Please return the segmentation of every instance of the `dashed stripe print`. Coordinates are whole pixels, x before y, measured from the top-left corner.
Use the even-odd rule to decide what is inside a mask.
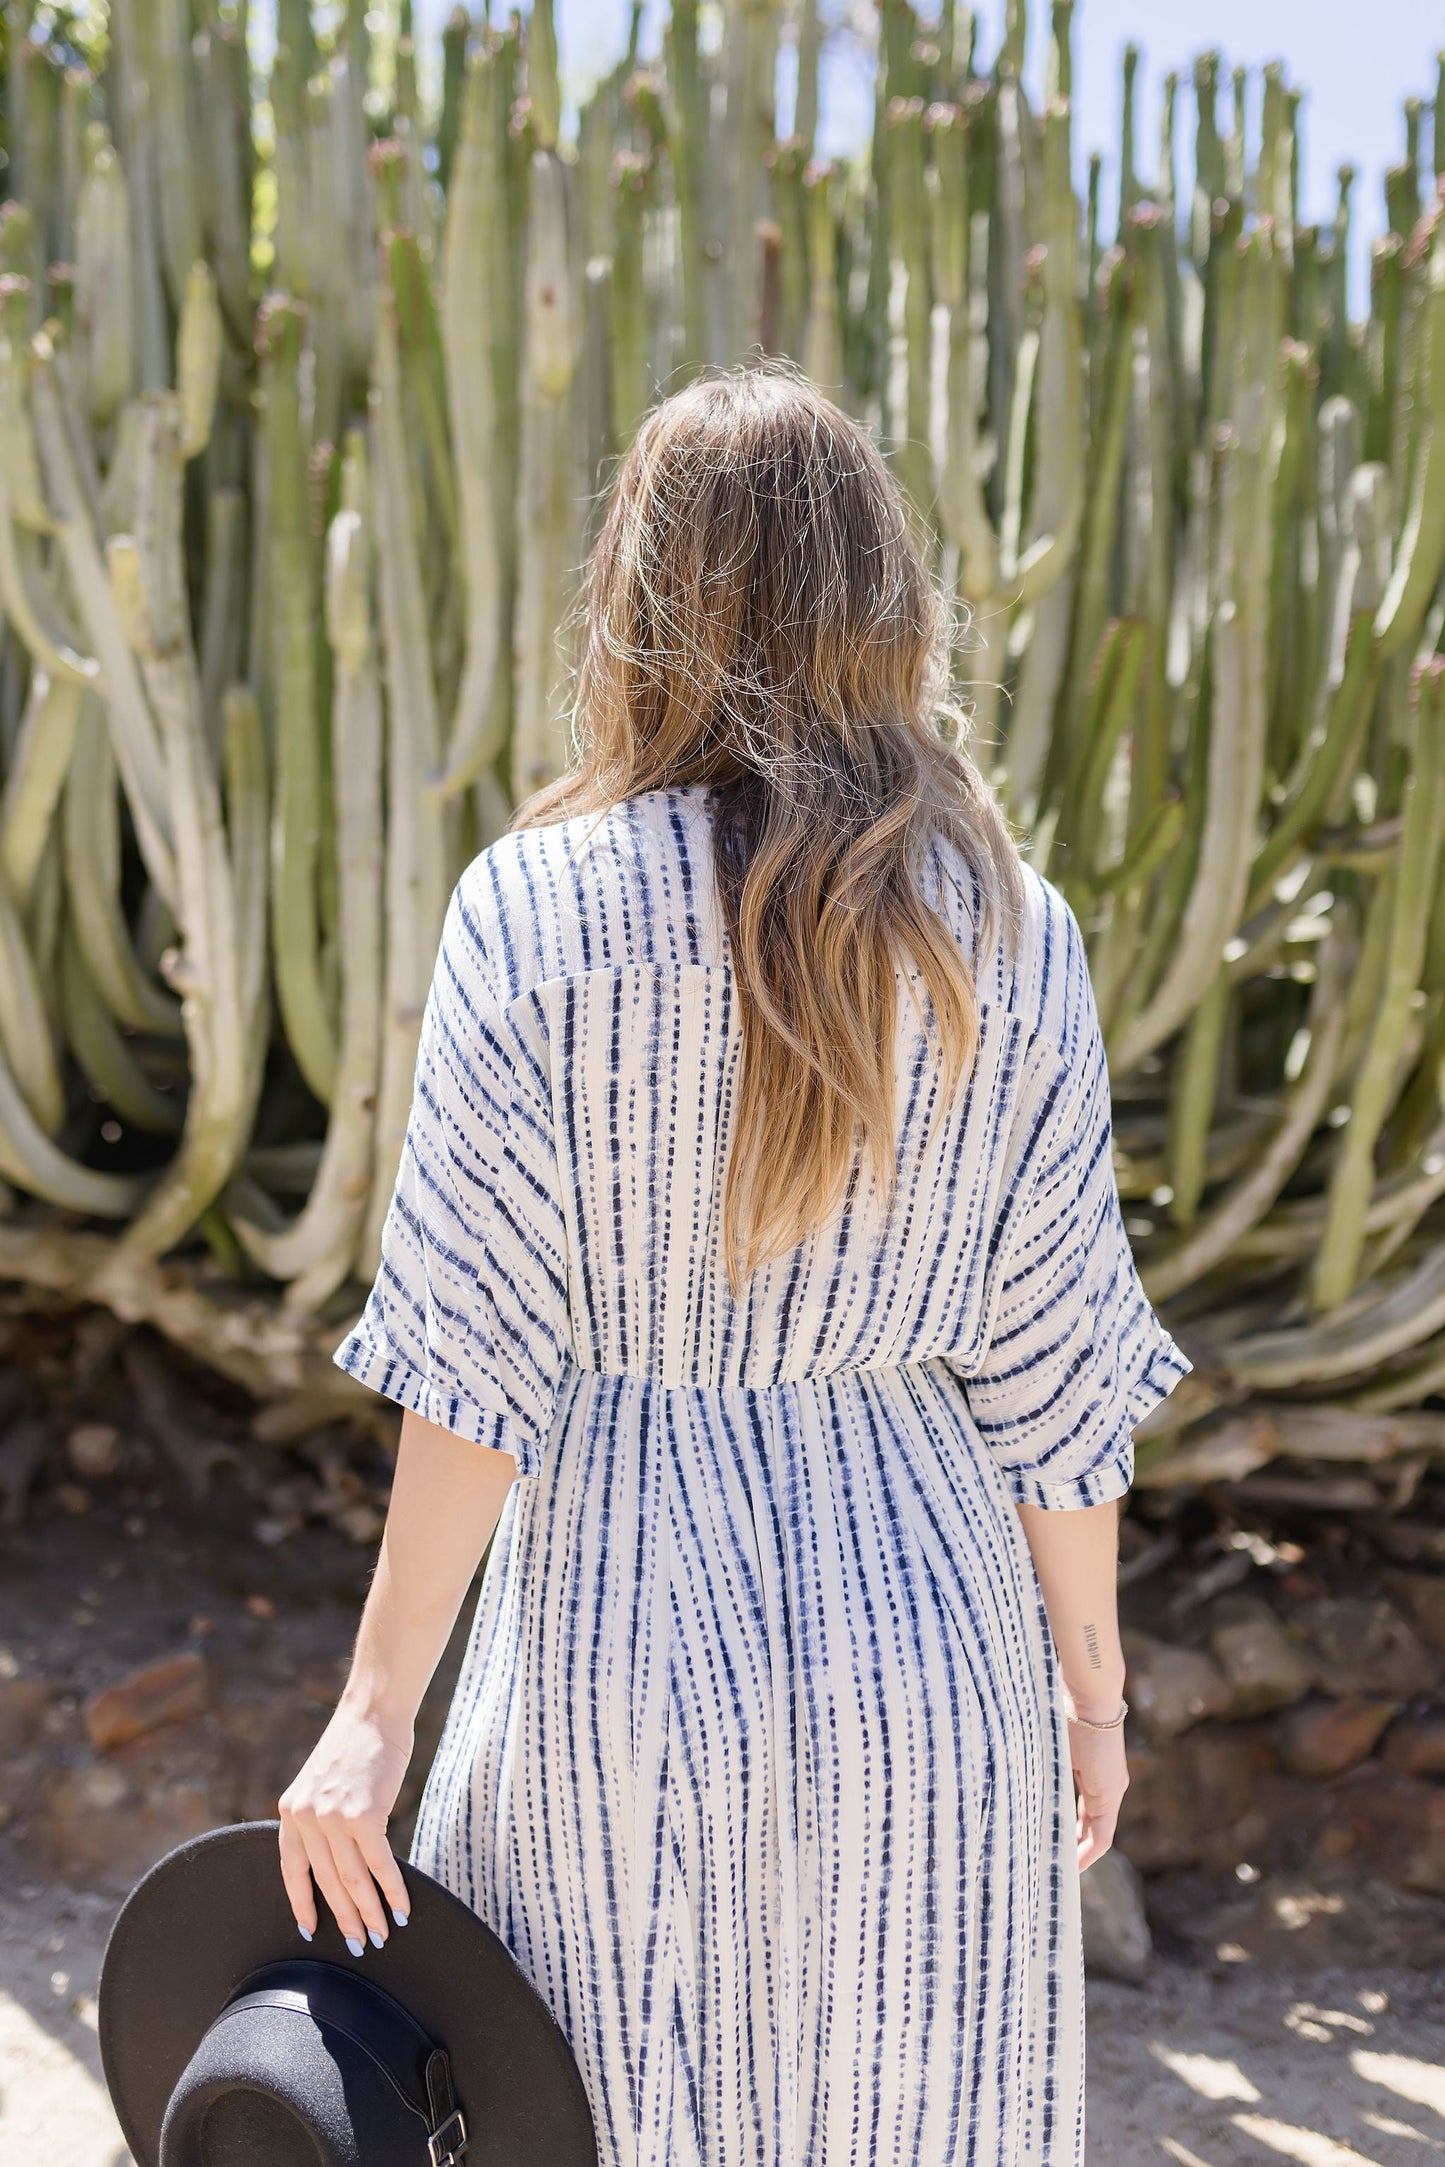
[[[706,792],[692,786],[498,840],[472,864],[454,892],[424,1022],[412,1114],[374,1290],[336,1359],[355,1377],[459,1434],[517,1456],[455,1696],[423,1799],[413,1853],[506,1939],[570,2038],[594,2111],[602,2167],[1080,2167],[1084,2131],[1083,1982],[1072,1784],[1055,1650],[1014,1500],[1062,1509],[1119,1497],[1133,1476],[1133,1429],[1191,1366],[1142,1294],[1112,1176],[1108,1077],[1081,934],[1059,891],[1029,870],[1023,941],[976,958],[981,1042],[968,1085],[934,1129],[938,1077],[913,1003],[898,1003],[898,1190],[888,1211],[861,1172],[837,1224],[763,1268],[735,1302],[720,1253],[723,1175],[742,1052],[728,948],[713,889]],[[937,900],[972,955],[978,892],[940,847]]]

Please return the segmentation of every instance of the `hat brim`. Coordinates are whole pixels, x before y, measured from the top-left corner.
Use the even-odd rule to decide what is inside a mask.
[[[164,1857],[132,1891],[114,1922],[104,1955],[99,1996],[99,2045],[112,2104],[138,2167],[157,2167],[161,2126],[171,2093],[209,2025],[242,1981],[264,1965],[299,1954],[359,1971],[398,2000],[447,2052],[479,2167],[597,2167],[596,2133],[576,2060],[549,2007],[500,1938],[460,1900],[419,1868],[400,1863],[411,1906],[408,1926],[391,1931],[385,1947],[353,1959],[328,1908],[320,1904],[317,1934],[309,1948],[300,1942],[277,1860],[279,1823],[270,1821],[226,1827],[185,1843]]]

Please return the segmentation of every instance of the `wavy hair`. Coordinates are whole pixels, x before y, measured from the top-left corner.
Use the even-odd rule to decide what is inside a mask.
[[[931,574],[894,474],[864,429],[784,364],[706,373],[650,411],[620,462],[578,597],[570,725],[573,767],[517,807],[513,829],[596,811],[657,788],[707,786],[714,860],[743,1031],[742,1072],[723,1195],[723,1249],[733,1293],[760,1263],[826,1226],[849,1194],[860,1138],[891,1207],[896,1192],[895,1039],[899,966],[910,956],[927,989],[945,1078],[938,1113],[970,1073],[979,1035],[973,963],[923,887],[934,839],[954,842],[980,889],[979,939],[1017,935],[1024,902],[1019,850],[966,745],[967,721],[950,688],[951,603]]]

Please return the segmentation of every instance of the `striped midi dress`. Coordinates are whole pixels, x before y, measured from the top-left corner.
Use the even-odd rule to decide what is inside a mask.
[[[1111,1163],[1109,1081],[1079,928],[1060,892],[1030,869],[1022,942],[976,944],[977,889],[952,845],[934,844],[930,896],[975,961],[981,1036],[968,1083],[945,1109],[919,979],[901,964],[896,1045],[898,1182],[892,1204],[858,1165],[838,1219],[731,1294],[720,1252],[722,1181],[742,1043],[726,932],[712,882],[708,792],[694,784],[502,837],[473,861],[455,888],[424,1018],[411,1118],[374,1290],[336,1359],[354,1377],[451,1431],[516,1456],[453,1703],[421,1804],[412,1858],[466,1900],[508,1944],[571,2040],[595,2118],[601,2167],[1078,2167],[1084,2142],[1083,1981],[1074,1798],[1057,1660],[1015,1500],[1064,1509],[1119,1497],[1132,1479],[1133,1428],[1191,1366],[1146,1301],[1131,1259]]]

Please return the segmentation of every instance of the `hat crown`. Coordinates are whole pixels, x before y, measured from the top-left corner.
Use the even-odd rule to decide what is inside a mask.
[[[267,1965],[241,1982],[205,2033],[172,2092],[161,2133],[159,2167],[248,2167],[263,2158],[269,2167],[402,2167],[410,2161],[426,2167],[432,2119],[428,2096],[428,2070],[440,2050],[406,2009],[372,1981],[328,1963],[296,1960]]]

